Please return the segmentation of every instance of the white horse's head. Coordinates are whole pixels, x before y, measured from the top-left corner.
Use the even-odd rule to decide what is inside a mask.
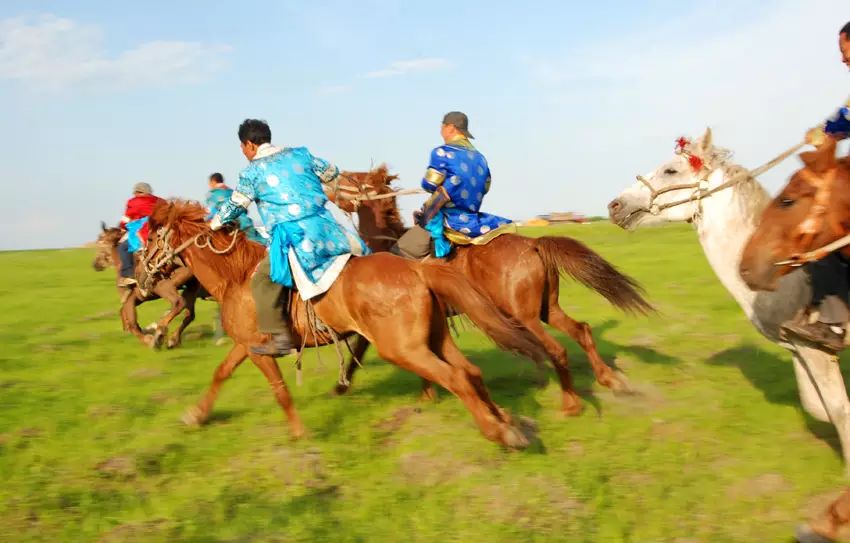
[[[644,181],[639,181],[626,189],[608,205],[610,221],[625,229],[634,230],[641,226],[670,222],[691,221],[699,211],[699,203],[695,200],[668,207],[664,206],[689,198],[695,191],[694,185],[706,180],[706,174],[728,155],[728,151],[714,147],[710,127],[701,138],[695,142],[686,144],[682,141],[683,147],[671,159],[643,177]],[[689,188],[670,190],[675,185],[690,185]],[[654,191],[663,191],[653,199],[650,185]],[[700,169],[697,164],[705,164]]]

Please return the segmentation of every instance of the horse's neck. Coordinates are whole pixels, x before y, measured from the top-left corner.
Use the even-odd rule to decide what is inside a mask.
[[[721,282],[751,319],[756,293],[749,289],[740,277],[739,266],[744,247],[754,230],[756,217],[761,212],[762,207],[744,202],[738,186],[717,192],[701,201],[701,212],[695,223],[706,257]],[[713,185],[717,185],[724,180],[720,179]]]
[[[195,277],[207,292],[211,295],[220,303],[224,302],[224,294],[228,286],[227,282],[215,270],[216,266],[206,251],[195,249],[189,249],[185,252],[188,258],[184,259],[187,265]]]

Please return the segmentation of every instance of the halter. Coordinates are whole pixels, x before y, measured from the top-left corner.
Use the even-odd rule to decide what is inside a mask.
[[[174,261],[184,250],[193,245],[200,249],[209,248],[213,253],[221,255],[229,253],[235,246],[239,232],[238,228],[232,231],[230,244],[223,250],[216,249],[213,244],[212,235],[208,232],[201,232],[185,241],[175,249],[171,245],[172,227],[170,224],[157,230],[157,237],[156,244],[150,245],[142,262],[146,277],[144,288],[149,290],[157,274],[161,272],[164,267]],[[156,256],[161,250],[162,254]]]
[[[648,206],[635,210],[646,212],[657,216],[664,210],[692,202],[698,202],[716,193],[735,186],[748,179],[755,178],[771,169],[802,148],[804,143],[797,144],[770,161],[759,167],[750,171],[745,170],[733,176],[727,181],[718,186],[711,189],[708,188],[708,178],[720,167],[707,168],[703,158],[691,153],[687,150],[691,145],[691,141],[681,136],[676,142],[676,154],[684,156],[688,161],[693,171],[698,175],[704,171],[697,182],[693,183],[671,185],[656,190],[644,176],[637,175],[637,180],[647,187],[650,192],[650,198]],[[669,192],[688,189],[695,190],[689,197],[662,204],[656,204],[655,200],[660,196]]]

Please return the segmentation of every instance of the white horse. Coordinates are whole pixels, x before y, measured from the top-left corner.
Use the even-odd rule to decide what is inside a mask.
[[[775,292],[754,292],[745,285],[738,272],[742,252],[770,198],[765,189],[752,177],[739,175],[747,170],[731,162],[729,151],[713,146],[710,128],[702,138],[625,190],[608,205],[611,221],[627,230],[667,222],[689,222],[694,225],[707,259],[721,282],[741,307],[754,326],[768,339],[791,351],[802,407],[815,419],[834,424],[839,435],[846,467],[850,471],[850,404],[836,358],[822,351],[780,340],[780,324],[796,315],[811,300],[811,289],[805,272],[798,271],[784,277]],[[743,181],[724,186],[733,176]],[[696,163],[692,164],[690,157],[695,157]]]

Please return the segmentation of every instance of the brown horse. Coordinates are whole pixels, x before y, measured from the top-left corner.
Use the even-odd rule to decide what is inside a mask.
[[[625,380],[608,366],[598,353],[589,324],[571,319],[559,306],[559,279],[563,273],[596,291],[617,307],[627,312],[644,313],[652,311],[652,306],[642,298],[640,286],[586,246],[571,238],[550,236],[531,238],[515,234],[504,234],[481,246],[458,246],[446,261],[450,266],[484,291],[502,311],[524,325],[545,346],[547,354],[559,378],[562,394],[562,411],[570,416],[581,412],[580,399],[573,386],[566,349],[542,327],[544,322],[569,335],[587,354],[598,382],[616,391],[629,391]],[[357,213],[360,233],[373,251],[387,251],[406,230],[397,208],[395,197],[369,199],[361,201],[336,198],[336,202],[344,211]],[[337,192],[375,197],[393,192],[391,183],[397,177],[389,174],[385,165],[370,172],[343,174]],[[361,341],[356,344],[355,356],[361,358],[369,344]],[[348,372],[350,378],[358,366],[349,362]],[[347,387],[338,387],[343,393]]]
[[[330,343],[334,334],[343,339],[353,335],[363,336],[375,345],[383,358],[449,390],[464,402],[486,438],[512,448],[527,447],[528,439],[512,422],[509,416],[490,399],[479,369],[463,355],[451,338],[442,304],[446,303],[463,311],[499,346],[535,357],[544,357],[543,351],[528,330],[500,313],[497,307],[458,272],[442,264],[420,264],[387,254],[352,258],[328,292],[311,302],[316,315],[333,333],[314,332],[310,326],[307,306],[295,294],[289,306],[296,343],[310,346]],[[248,347],[265,339],[257,328],[255,309],[250,287],[251,274],[265,254],[264,246],[244,241],[243,233],[236,233],[237,240],[228,251],[230,234],[211,231],[205,221],[206,211],[197,204],[175,201],[159,205],[151,216],[152,233],[149,248],[163,247],[158,228],[166,227],[170,234],[170,250],[184,246],[182,257],[203,285],[220,302],[223,328],[236,344],[215,372],[210,389],[196,407],[190,409],[185,419],[187,423],[199,424],[206,420],[222,384],[247,357],[263,372],[287,416],[293,436],[302,435],[303,428],[275,358],[249,353]]]
[[[815,151],[800,154],[804,167],[792,175],[789,182],[764,210],[759,224],[744,250],[740,266],[741,275],[749,287],[758,290],[775,290],[780,278],[795,269],[791,263],[801,255],[820,248],[846,235],[850,230],[850,158],[837,159],[835,141],[831,140]],[[850,256],[850,246],[846,246],[840,251],[846,256]]]
[[[174,270],[168,278],[158,280],[148,293],[143,292],[137,287],[132,289],[118,288],[122,299],[120,314],[124,330],[131,333],[144,344],[153,348],[159,347],[168,334],[168,326],[183,310],[187,313],[177,330],[168,338],[167,345],[169,349],[179,346],[182,340],[182,334],[195,318],[195,304],[201,293],[201,286],[187,267],[179,267]],[[115,266],[117,275],[119,266],[118,246],[124,231],[117,227],[109,228],[102,221],[101,226],[102,230],[96,242],[97,251],[92,265],[96,271],[102,271],[111,266]],[[154,325],[153,335],[146,333],[138,324],[136,309],[138,305],[160,298],[167,300],[171,306]]]

